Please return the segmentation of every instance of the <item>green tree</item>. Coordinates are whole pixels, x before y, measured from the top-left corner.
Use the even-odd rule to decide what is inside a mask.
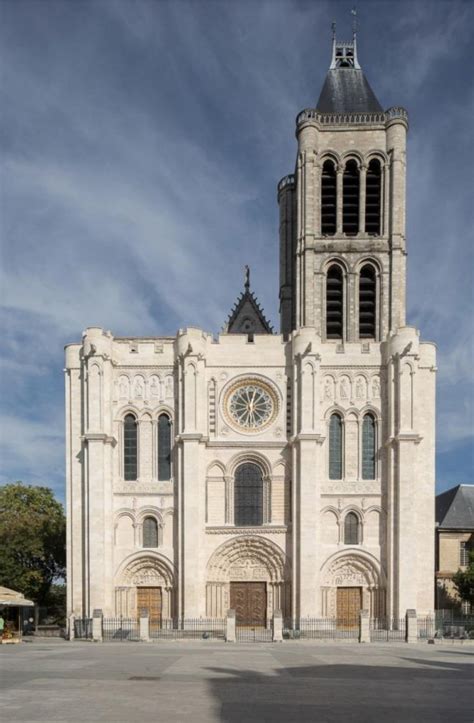
[[[63,507],[54,497],[53,493],[49,488],[24,485],[20,482],[4,485],[0,490],[0,584],[23,593],[26,597],[41,605],[47,604],[52,582],[65,576],[65,539],[66,525]]]
[[[465,571],[461,570],[454,574],[453,581],[460,597],[464,601],[470,603],[471,606],[474,606],[474,550],[469,551],[469,563]]]

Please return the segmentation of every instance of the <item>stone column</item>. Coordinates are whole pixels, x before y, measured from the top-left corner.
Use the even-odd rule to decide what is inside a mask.
[[[93,613],[92,628],[92,637],[95,642],[102,642],[103,638],[102,631],[102,626],[103,618],[101,609],[95,609]]]
[[[370,625],[369,610],[361,610],[359,616],[359,643],[370,643]]]
[[[230,609],[227,611],[226,624],[226,642],[231,642],[236,643],[236,615],[235,610]]]
[[[280,609],[274,611],[273,616],[273,634],[272,638],[273,642],[282,642],[283,640],[282,632],[283,628],[283,621],[282,612]]]
[[[405,633],[406,631],[405,639],[407,643],[416,643],[418,639],[417,620],[417,614],[415,609],[406,609],[406,626]]]
[[[140,641],[145,642],[150,642],[149,629],[149,623],[148,610],[140,610],[139,627],[139,635]]]

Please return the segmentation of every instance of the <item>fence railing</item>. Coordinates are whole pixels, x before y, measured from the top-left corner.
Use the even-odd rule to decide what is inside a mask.
[[[103,640],[112,641],[139,641],[139,624],[137,619],[133,618],[116,617],[114,618],[103,618],[102,623],[102,634]]]
[[[75,618],[74,623],[74,638],[79,639],[92,639],[92,618]]]
[[[273,638],[273,630],[270,623],[265,624],[260,620],[248,620],[244,621],[240,620],[236,623],[236,642],[272,642]]]
[[[474,616],[463,616],[457,617],[449,616],[445,617],[437,614],[434,616],[418,617],[417,621],[418,635],[418,639],[433,639],[437,638],[444,639],[456,640],[474,639]]]
[[[359,622],[358,618],[351,617],[343,618],[314,618],[309,617],[302,618],[293,625],[292,621],[285,619],[283,627],[283,639],[302,639],[338,640],[349,639],[357,640],[359,636]]]
[[[406,638],[406,617],[400,618],[390,618],[385,617],[381,618],[374,618],[369,620],[370,640],[372,642],[387,642],[394,641],[403,642]]]
[[[164,619],[155,622],[151,620],[149,624],[149,637],[152,639],[167,639],[171,640],[182,639],[225,639],[226,629],[226,619],[210,618],[176,618],[172,619]]]

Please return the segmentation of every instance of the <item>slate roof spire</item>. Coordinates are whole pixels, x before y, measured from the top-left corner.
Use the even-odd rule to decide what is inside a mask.
[[[273,330],[272,326],[265,316],[263,310],[254,294],[250,289],[250,271],[249,266],[245,265],[244,290],[238,298],[224,327],[223,331],[229,333],[234,333],[247,334],[252,337],[255,334],[273,334]]]
[[[335,22],[332,26],[332,55],[331,64],[316,107],[320,113],[337,113],[384,112],[367,80],[359,64],[357,53],[357,18],[356,11],[352,9],[353,20],[352,41],[341,41],[337,39]]]

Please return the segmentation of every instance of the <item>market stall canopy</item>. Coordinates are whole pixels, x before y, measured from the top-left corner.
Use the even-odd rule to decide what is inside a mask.
[[[0,606],[34,606],[35,603],[25,598],[24,595],[16,591],[0,586]]]

